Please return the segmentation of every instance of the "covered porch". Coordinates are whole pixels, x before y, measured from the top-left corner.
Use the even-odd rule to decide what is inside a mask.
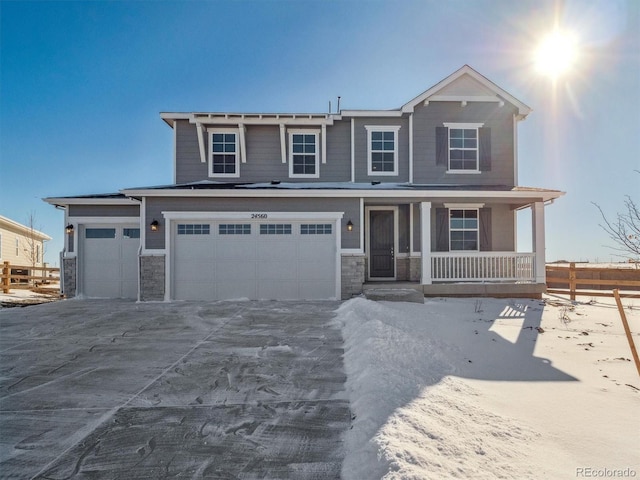
[[[529,204],[520,206],[516,209],[531,208],[532,252],[504,251],[466,251],[462,250],[434,251],[431,236],[432,228],[421,228],[421,268],[420,285],[463,283],[481,283],[512,284],[538,284],[545,285],[545,242],[544,201],[536,201]],[[421,225],[431,225],[432,209],[432,202],[420,202]],[[433,287],[433,291],[442,290]],[[477,230],[483,230],[480,225]]]
[[[410,288],[423,292],[425,296],[474,296],[539,297],[546,289],[545,266],[545,208],[563,193],[558,191],[513,187],[503,190],[481,187],[474,190],[461,191],[454,188],[421,198],[364,198],[362,205],[362,243],[364,247],[364,273],[363,291],[378,288]],[[524,211],[523,230],[531,230],[531,240],[523,250],[518,248],[518,220],[520,211]]]

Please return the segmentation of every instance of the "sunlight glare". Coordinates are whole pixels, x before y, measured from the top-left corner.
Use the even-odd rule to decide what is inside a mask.
[[[539,45],[535,53],[535,63],[537,71],[554,79],[568,72],[575,65],[578,56],[577,43],[574,36],[566,32],[556,30],[546,36]]]

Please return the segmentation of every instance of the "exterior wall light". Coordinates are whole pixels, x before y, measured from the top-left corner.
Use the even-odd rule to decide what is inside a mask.
[[[157,231],[159,227],[159,223],[158,221],[154,219],[151,223],[150,225],[151,231]]]
[[[353,229],[354,225],[352,221],[350,220],[346,223],[347,231],[351,232]]]
[[[65,229],[66,233],[68,234],[72,234],[74,231],[74,226],[72,224],[68,224]]]

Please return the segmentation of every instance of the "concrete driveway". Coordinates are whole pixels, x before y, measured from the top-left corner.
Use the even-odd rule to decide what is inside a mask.
[[[0,309],[0,470],[2,478],[70,479],[74,478],[127,479],[199,478],[232,479],[339,479],[343,455],[342,435],[350,426],[350,409],[345,390],[341,331],[332,321],[338,302],[239,302],[148,304],[109,300],[74,300],[24,308]]]

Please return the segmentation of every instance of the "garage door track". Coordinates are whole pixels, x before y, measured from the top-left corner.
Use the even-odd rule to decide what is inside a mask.
[[[341,333],[332,320],[338,302],[242,302],[139,304],[125,300],[65,301],[20,309],[0,309],[0,468],[3,478],[69,479],[74,478],[134,479],[191,478],[234,479],[339,479],[343,455],[342,435],[350,426],[349,405],[344,387],[345,379]]]

